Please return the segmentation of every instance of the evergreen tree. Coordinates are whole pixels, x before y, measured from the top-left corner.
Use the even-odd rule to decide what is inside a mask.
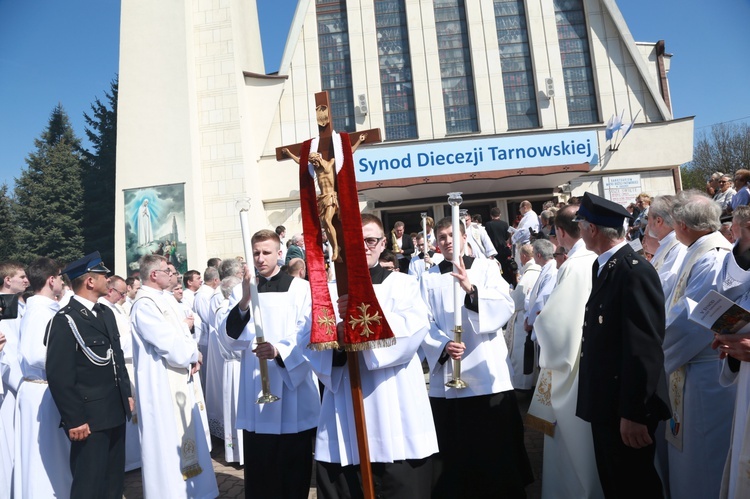
[[[86,254],[99,250],[106,266],[114,268],[115,183],[116,165],[117,113],[118,82],[117,77],[110,83],[110,93],[105,92],[105,104],[98,97],[91,107],[93,115],[83,114],[87,125],[85,132],[89,140],[93,145],[93,153],[87,150],[82,151],[84,159],[82,180],[84,189],[83,222],[84,249]]]
[[[40,255],[57,259],[63,264],[83,256],[83,239],[81,231],[82,201],[80,141],[75,135],[63,106],[59,104],[52,112],[47,127],[35,142],[36,151],[29,154],[26,160],[27,166],[16,181],[15,194],[19,242],[19,259],[27,263]]]
[[[7,184],[3,184],[0,189],[0,262],[17,258],[18,248],[18,243],[17,224],[15,218],[15,214],[13,201],[8,195],[8,188]]]

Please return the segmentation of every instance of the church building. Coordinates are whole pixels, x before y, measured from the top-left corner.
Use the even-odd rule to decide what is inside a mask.
[[[379,215],[389,229],[397,219],[405,222],[407,232],[418,231],[422,211],[437,219],[448,214],[447,191],[462,191],[464,207],[488,220],[491,207],[499,207],[507,220],[514,221],[520,201],[528,198],[536,208],[549,199],[565,200],[589,191],[627,205],[638,193],[672,194],[681,188],[679,166],[693,158],[693,117],[674,117],[667,78],[671,61],[664,42],[635,42],[615,0],[298,0],[278,73],[265,74],[256,0],[221,0],[167,1],[131,0],[122,4],[118,116],[116,247],[118,272],[130,274],[139,255],[159,250],[160,241],[138,241],[139,223],[149,223],[153,234],[173,234],[181,240],[170,242],[173,262],[202,270],[208,257],[235,257],[243,254],[237,202],[249,198],[251,231],[285,225],[288,236],[302,231],[298,167],[292,160],[277,161],[276,148],[302,142],[317,134],[314,93],[327,90],[336,132],[381,129],[382,143],[362,145],[354,155],[361,209]]]

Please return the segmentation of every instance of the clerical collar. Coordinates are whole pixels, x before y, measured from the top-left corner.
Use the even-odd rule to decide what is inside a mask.
[[[449,273],[453,271],[453,262],[447,259],[442,261],[438,265],[441,274]],[[463,262],[466,269],[470,269],[473,263],[474,258],[469,256],[463,255]]]
[[[271,292],[287,292],[292,284],[294,277],[282,271],[269,278],[259,276],[258,283],[258,293]]]
[[[418,256],[419,256],[420,259],[424,259],[425,255],[424,252],[420,252]],[[432,257],[433,257],[435,252],[431,250],[427,252],[431,258]]]
[[[372,282],[373,285],[382,284],[388,276],[389,277],[392,273],[392,271],[385,269],[378,263],[376,266],[368,268],[369,270]]]

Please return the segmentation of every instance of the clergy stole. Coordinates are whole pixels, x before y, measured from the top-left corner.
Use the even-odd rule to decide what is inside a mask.
[[[722,248],[731,251],[732,246],[720,232],[716,231],[702,238],[699,242],[695,242],[689,249],[680,269],[676,284],[667,302],[667,310],[673,310],[684,296],[690,272],[699,259],[705,255],[710,250]],[[672,410],[672,416],[665,430],[666,441],[682,452],[684,429],[684,395],[686,372],[686,367],[682,366],[669,375],[668,391]]]
[[[310,153],[318,150],[319,137],[305,141],[300,152],[300,196],[304,238],[308,254],[307,265],[312,297],[312,321],[309,348],[316,350],[342,348],[347,351],[359,351],[395,345],[396,341],[375,294],[368,268],[362,236],[362,228],[350,140],[347,133],[334,133],[330,136],[334,147],[335,172],[337,191],[328,195],[338,198],[339,210],[338,218],[341,223],[343,233],[337,238],[346,264],[348,284],[348,308],[343,318],[345,330],[344,344],[340,346],[337,339],[335,315],[329,291],[322,249],[322,228],[316,195],[314,166],[308,162]]]
[[[673,248],[679,244],[682,244],[674,237],[669,244],[660,254],[658,259],[654,259],[650,262],[654,268],[658,272],[660,268],[664,263],[666,257]]]
[[[183,480],[187,480],[198,475],[203,471],[199,463],[198,449],[196,439],[197,432],[192,415],[193,407],[190,403],[189,391],[191,384],[196,398],[196,403],[202,403],[202,393],[198,396],[200,389],[195,387],[200,383],[189,383],[190,376],[190,369],[173,367],[164,361],[173,404],[173,416],[175,420],[175,427],[180,443],[179,451],[180,457],[180,464]],[[169,306],[163,308],[154,300],[147,296],[138,296],[136,300],[143,299],[149,299],[155,304],[176,334],[185,335],[183,324]]]
[[[557,421],[551,404],[552,380],[552,371],[548,369],[542,369],[527,413],[524,419],[524,423],[527,427],[541,432],[553,438]]]

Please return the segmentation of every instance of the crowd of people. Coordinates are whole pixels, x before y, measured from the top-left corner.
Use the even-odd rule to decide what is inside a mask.
[[[750,310],[750,198],[743,200],[750,174],[742,169],[733,176],[737,193],[727,186],[730,176],[716,173],[714,198],[696,190],[652,197],[642,193],[629,208],[589,193],[565,203],[546,203],[538,216],[529,201],[520,202],[518,218],[510,225],[494,207],[487,222],[463,209],[457,235],[451,218],[425,220],[427,231],[409,234],[401,221],[388,230],[373,214],[362,214],[362,238],[374,294],[395,339],[392,345],[349,353],[342,350],[348,295],[338,296],[331,244],[320,241],[334,309],[317,318],[340,348],[310,348],[314,301],[307,273],[324,267],[308,262],[302,233],[286,238],[286,229],[260,230],[251,237],[252,260],[211,258],[202,273],[193,269],[180,276],[171,261],[160,254],[142,256],[137,276],[112,276],[96,252],[64,266],[46,257],[29,264],[0,262],[1,294],[18,297],[17,317],[0,320],[0,497],[122,497],[125,471],[141,467],[145,497],[217,497],[219,493],[210,455],[212,442],[223,441],[225,461],[244,465],[245,497],[307,498],[314,469],[319,498],[363,497],[349,363],[357,360],[375,492],[378,497],[525,497],[525,487],[534,480],[524,444],[524,426],[544,433],[542,496],[546,498],[645,497],[750,497],[750,333],[718,334],[689,319],[694,306],[713,289]],[[517,391],[532,394],[528,415],[519,413]],[[456,386],[458,360],[465,387]]]

